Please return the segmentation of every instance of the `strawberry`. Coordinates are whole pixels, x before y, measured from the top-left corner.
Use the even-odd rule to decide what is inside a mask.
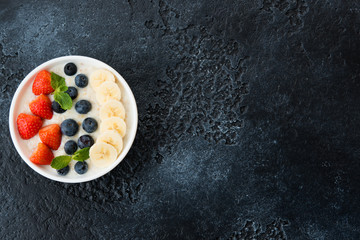
[[[43,165],[47,165],[51,164],[52,160],[54,157],[54,156],[50,148],[44,144],[43,143],[39,143],[37,147],[30,157],[30,161],[36,164]]]
[[[43,122],[41,118],[37,116],[29,115],[30,114],[20,113],[17,119],[17,124],[19,133],[22,139],[29,139],[36,135],[41,127]]]
[[[38,95],[43,94],[47,95],[53,92],[54,90],[51,85],[51,73],[45,70],[43,70],[39,72],[35,78],[34,82],[33,83],[32,90],[35,95]]]
[[[53,115],[52,107],[52,103],[50,99],[46,96],[42,94],[41,95],[31,102],[30,101],[29,107],[32,113],[37,116],[41,117],[45,119],[51,119]]]
[[[61,130],[59,125],[55,124],[51,124],[40,129],[39,134],[40,140],[49,147],[54,150],[57,150],[59,147],[61,143]]]

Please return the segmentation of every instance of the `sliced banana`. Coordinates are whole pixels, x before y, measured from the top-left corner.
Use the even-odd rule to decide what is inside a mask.
[[[123,119],[125,119],[125,109],[123,105],[120,101],[118,101],[111,99],[112,100],[108,100],[100,109],[100,119],[103,120],[112,117],[119,117]]]
[[[117,150],[112,145],[102,142],[96,142],[90,149],[90,157],[91,161],[95,166],[96,167],[103,168],[107,167],[113,163],[117,158]]]
[[[123,142],[122,138],[118,132],[114,130],[106,130],[97,138],[97,142],[103,142],[111,145],[116,148],[118,154],[120,153],[123,147]]]
[[[98,101],[100,104],[101,105],[105,104],[108,101],[112,99],[115,100],[120,101],[121,97],[121,92],[119,86],[114,82],[110,82],[108,81],[103,83],[97,88],[96,93],[96,97]]]
[[[98,70],[93,71],[90,76],[90,84],[95,91],[102,83],[103,83],[107,81],[114,82],[115,82],[115,78],[113,74],[110,71],[102,69],[98,69]]]
[[[101,121],[100,127],[100,131],[103,132],[107,130],[114,130],[118,132],[121,136],[122,137],[124,137],[126,133],[126,124],[123,119],[122,119],[119,117],[111,117]]]

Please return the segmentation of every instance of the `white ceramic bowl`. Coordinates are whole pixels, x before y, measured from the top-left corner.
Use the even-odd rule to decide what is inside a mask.
[[[124,158],[128,152],[134,140],[136,134],[138,122],[138,115],[136,102],[133,94],[130,88],[122,76],[110,66],[98,60],[89,57],[81,56],[64,56],[47,61],[34,69],[25,77],[17,89],[13,97],[10,109],[9,120],[9,126],[12,140],[18,152],[24,161],[34,170],[43,176],[56,181],[70,183],[78,183],[93,180],[106,174],[118,165]],[[123,103],[126,109],[126,114],[127,132],[124,138],[123,145],[123,149],[116,161],[113,164],[106,168],[100,169],[96,169],[96,171],[89,171],[82,175],[74,174],[70,176],[69,175],[63,176],[58,175],[56,171],[48,166],[36,165],[29,160],[31,153],[27,148],[24,140],[20,136],[17,127],[16,121],[17,117],[20,113],[20,101],[27,88],[31,88],[34,78],[39,71],[49,69],[59,64],[65,64],[69,62],[81,62],[85,64],[93,65],[99,68],[106,69],[112,72],[116,77],[119,82],[122,94]]]

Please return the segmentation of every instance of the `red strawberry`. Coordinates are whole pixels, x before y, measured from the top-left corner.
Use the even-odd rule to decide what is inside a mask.
[[[59,147],[61,143],[61,130],[58,124],[51,124],[40,129],[39,134],[40,140],[49,147],[54,150],[57,150]]]
[[[44,144],[43,143],[39,143],[37,147],[30,157],[30,161],[36,164],[43,165],[49,165],[54,157],[54,156],[50,148]]]
[[[42,94],[41,95],[31,102],[30,101],[29,107],[32,113],[37,116],[41,117],[45,119],[51,119],[53,115],[52,106],[51,100],[46,96]]]
[[[18,130],[21,137],[21,138],[25,139],[29,139],[36,135],[41,127],[43,122],[42,123],[42,119],[39,117],[23,113],[20,113],[17,119]]]
[[[34,82],[33,83],[32,90],[35,95],[38,95],[43,94],[47,95],[53,92],[54,90],[51,85],[51,73],[45,70],[43,70],[39,72],[35,78]]]

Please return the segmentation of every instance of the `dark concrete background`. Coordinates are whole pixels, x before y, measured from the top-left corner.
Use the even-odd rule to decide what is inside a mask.
[[[360,138],[360,1],[253,0],[249,1],[166,1],[160,0],[94,1],[9,1],[0,3],[0,84],[1,89],[0,216],[0,239],[306,239],[360,239]],[[137,137],[133,147],[125,160],[109,174],[97,180],[81,184],[64,184],[50,181],[31,170],[19,157],[9,137],[8,112],[12,96],[23,77],[38,65],[50,59],[66,55],[85,55],[104,61],[120,72],[133,90],[139,107],[139,127]]]

